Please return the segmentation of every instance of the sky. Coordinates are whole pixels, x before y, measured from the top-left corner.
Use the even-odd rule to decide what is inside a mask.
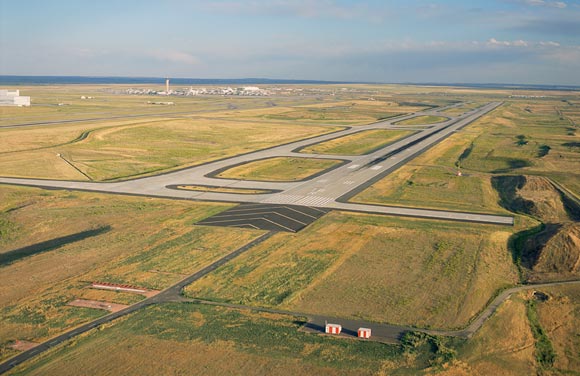
[[[62,75],[202,78],[267,78],[399,83],[502,83],[580,85],[580,0],[484,0],[465,1],[377,0],[361,1],[339,0],[98,0],[0,0],[0,75]]]

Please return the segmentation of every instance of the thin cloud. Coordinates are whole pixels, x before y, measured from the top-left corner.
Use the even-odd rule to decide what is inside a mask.
[[[156,59],[156,60],[163,61],[171,63],[183,64],[192,65],[196,65],[200,63],[200,59],[197,57],[185,52],[177,51],[170,51],[159,50],[155,51],[150,51],[147,55]]]
[[[536,0],[522,0],[524,1],[519,1],[527,5],[532,6],[538,6],[556,8],[563,9],[567,7],[567,3],[566,3],[562,1],[556,1]]]

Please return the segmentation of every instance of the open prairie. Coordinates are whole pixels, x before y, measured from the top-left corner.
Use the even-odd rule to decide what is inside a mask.
[[[7,346],[16,339],[39,341],[58,333],[65,329],[102,315],[104,311],[66,306],[68,302],[77,298],[100,300],[128,304],[141,300],[141,295],[87,289],[92,281],[128,284],[154,289],[165,288],[257,236],[259,232],[249,230],[191,226],[197,221],[227,208],[232,205],[199,203],[62,191],[45,191],[37,189],[2,186],[0,190],[0,311],[4,322],[0,329],[0,345],[2,357],[13,353]]]
[[[399,347],[372,342],[348,341],[300,332],[300,317],[256,313],[188,304],[166,304],[161,306],[150,307],[111,326],[88,334],[76,340],[74,344],[57,348],[28,365],[24,370],[16,370],[16,374],[35,375],[56,374],[63,375],[125,373],[137,373],[143,375],[179,374],[185,371],[191,374],[295,375],[301,374],[350,375],[374,375],[385,365],[396,360],[401,353]]]
[[[453,209],[495,213],[505,212],[498,204],[498,196],[491,183],[491,176],[505,174],[527,174],[547,176],[579,195],[580,191],[580,176],[576,167],[580,164],[580,153],[574,148],[580,136],[566,119],[559,117],[557,109],[560,103],[552,101],[545,103],[509,102],[450,137],[445,141],[354,197],[353,201],[357,202]],[[462,172],[462,176],[457,176],[458,169]]]
[[[502,290],[525,281],[523,248],[551,217],[564,222],[560,236],[545,243],[555,250],[568,234],[576,234],[575,216],[568,201],[580,193],[578,125],[580,102],[574,92],[525,92],[534,98],[511,97],[513,90],[389,85],[307,85],[303,88],[280,86],[288,94],[263,97],[171,97],[172,105],[152,105],[150,96],[126,94],[126,87],[78,86],[73,88],[28,87],[36,105],[25,109],[0,108],[0,175],[58,179],[110,181],[165,172],[404,114],[461,102],[467,103],[440,114],[454,116],[493,101],[505,101],[502,106],[456,133],[359,193],[352,202],[508,215],[516,215],[513,227],[332,211],[296,233],[278,232],[190,284],[183,292],[185,297],[369,322],[439,329],[464,328]],[[578,368],[577,287],[542,288],[550,299],[540,300],[528,293],[516,294],[506,301],[470,340],[411,334],[396,345],[328,337],[300,331],[304,317],[181,302],[177,292],[170,303],[156,303],[49,350],[14,370],[14,374],[140,373],[297,374],[415,374],[421,371],[448,375],[493,372],[500,374],[564,373]],[[12,345],[41,342],[108,313],[104,310],[68,306],[75,299],[130,305],[144,300],[144,295],[89,288],[93,281],[164,290],[263,235],[265,231],[194,225],[199,221],[231,208],[236,204],[159,199],[71,191],[47,190],[0,185],[0,361],[20,353]],[[220,177],[245,180],[294,181],[305,179],[344,161],[298,156],[258,160],[222,171]],[[306,147],[304,153],[349,156],[363,155],[411,134],[420,125],[445,119],[433,116],[410,120],[409,129],[364,131]],[[188,191],[245,194],[267,193],[261,189],[204,186],[191,180],[175,186]],[[6,128],[13,124],[71,120],[75,122]],[[562,257],[555,251],[541,265],[547,268]],[[535,201],[524,210],[509,204]],[[549,194],[537,189],[551,186]]]
[[[103,121],[97,123],[35,127],[23,129],[16,128],[0,129],[0,176],[30,177],[72,180],[108,180],[124,178],[190,166],[217,159],[334,131],[339,128],[276,124],[250,123],[233,121],[165,118],[161,117],[147,120]]]
[[[279,234],[258,246],[253,250],[186,288],[185,295],[224,302],[276,307],[297,311],[424,327],[445,328],[461,327],[480,311],[497,290],[515,284],[517,280],[517,274],[507,247],[510,230],[491,226],[457,224],[423,220],[407,220],[384,217],[333,212],[319,220],[298,234]]]

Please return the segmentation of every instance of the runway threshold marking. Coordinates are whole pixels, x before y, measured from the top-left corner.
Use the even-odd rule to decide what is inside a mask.
[[[330,210],[321,210],[307,206],[283,205],[265,204],[248,207],[243,203],[237,207],[222,212],[198,222],[198,225],[218,226],[227,227],[241,227],[261,229],[275,231],[283,231],[296,232],[307,226],[328,212]]]
[[[317,217],[309,215],[309,214],[303,212],[288,206],[282,206],[285,208],[289,210],[294,211],[303,215],[314,219],[314,220],[318,219]],[[315,208],[310,208],[313,209]]]

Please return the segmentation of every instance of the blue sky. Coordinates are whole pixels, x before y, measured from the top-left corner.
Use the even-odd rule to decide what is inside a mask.
[[[549,0],[430,1],[264,0],[218,0],[214,1],[176,0],[114,0],[84,1],[30,0],[24,1],[0,0],[0,75],[60,75],[234,78],[252,77],[387,82],[526,83],[580,85],[580,0],[553,1]]]

